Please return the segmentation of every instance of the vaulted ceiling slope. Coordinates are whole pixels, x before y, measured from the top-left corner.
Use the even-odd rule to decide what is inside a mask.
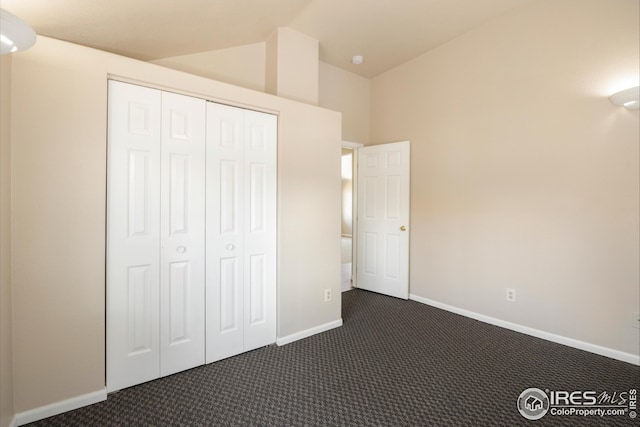
[[[1,7],[17,15],[32,25],[38,34],[100,49],[143,60],[152,60],[226,48],[264,41],[278,27],[289,27],[320,40],[320,60],[369,78],[373,77],[452,39],[514,7],[519,7],[536,0],[133,0],[2,0]],[[357,54],[365,56],[365,63],[357,67],[350,63],[351,57]]]

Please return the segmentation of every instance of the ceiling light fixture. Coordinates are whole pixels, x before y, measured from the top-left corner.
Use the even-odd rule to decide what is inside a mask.
[[[609,98],[612,103],[618,106],[623,106],[628,109],[640,109],[640,86],[636,86],[616,93],[610,96]]]
[[[3,9],[0,9],[0,54],[10,53],[28,49],[35,44],[36,38],[36,33],[32,28],[18,17]]]
[[[364,59],[362,55],[354,55],[351,60],[352,64],[357,65],[359,65],[363,63],[364,61]]]

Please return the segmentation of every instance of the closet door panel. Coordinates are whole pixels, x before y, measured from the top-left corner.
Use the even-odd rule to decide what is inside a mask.
[[[207,125],[206,224],[207,282],[206,298],[207,324],[206,357],[208,363],[241,353],[244,347],[243,329],[244,309],[244,281],[242,225],[244,221],[244,200],[241,193],[244,186],[243,163],[243,110],[209,102],[207,106]]]
[[[161,375],[163,376],[204,364],[205,350],[205,306],[204,301],[205,287],[205,187],[205,100],[162,91],[161,179],[161,288],[160,313]]]
[[[244,167],[244,181],[243,194],[247,215],[243,225],[245,282],[244,283],[244,308],[246,314],[244,320],[244,350],[248,351],[256,348],[274,343],[276,339],[276,165],[277,116],[246,110],[244,120],[245,134]]]
[[[160,91],[109,80],[108,131],[107,250],[107,390],[113,391],[157,378],[160,371],[159,326],[159,314],[160,258],[158,249],[160,242],[160,132],[161,126]]]
[[[276,338],[276,163],[277,121],[276,116],[208,102],[207,107],[207,357],[208,363],[273,343]]]

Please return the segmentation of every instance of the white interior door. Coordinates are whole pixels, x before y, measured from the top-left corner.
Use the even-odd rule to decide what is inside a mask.
[[[207,103],[207,270],[207,320],[206,361],[209,363],[275,342],[276,328],[276,160],[277,120],[276,116],[213,103]]]
[[[161,197],[160,348],[160,375],[163,376],[204,364],[205,360],[205,194],[205,100],[162,91]]]
[[[408,141],[358,148],[358,181],[357,258],[357,284],[358,288],[372,291],[408,300],[409,290],[409,232],[410,170],[410,145]]]
[[[109,150],[108,164],[107,263],[107,389],[112,391],[157,378],[160,371],[159,345],[160,241],[160,163],[161,91],[110,81],[109,86],[108,126]]]

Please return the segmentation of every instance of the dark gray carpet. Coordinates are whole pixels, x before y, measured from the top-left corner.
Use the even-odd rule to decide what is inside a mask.
[[[545,416],[539,421],[527,421],[517,411],[516,402],[520,392],[531,387],[555,390],[589,390],[619,392],[640,387],[639,367],[489,325],[411,301],[404,301],[354,289],[343,294],[343,327],[281,347],[271,346],[111,394],[107,401],[37,422],[33,426],[422,426],[639,425],[627,416],[599,418]]]

